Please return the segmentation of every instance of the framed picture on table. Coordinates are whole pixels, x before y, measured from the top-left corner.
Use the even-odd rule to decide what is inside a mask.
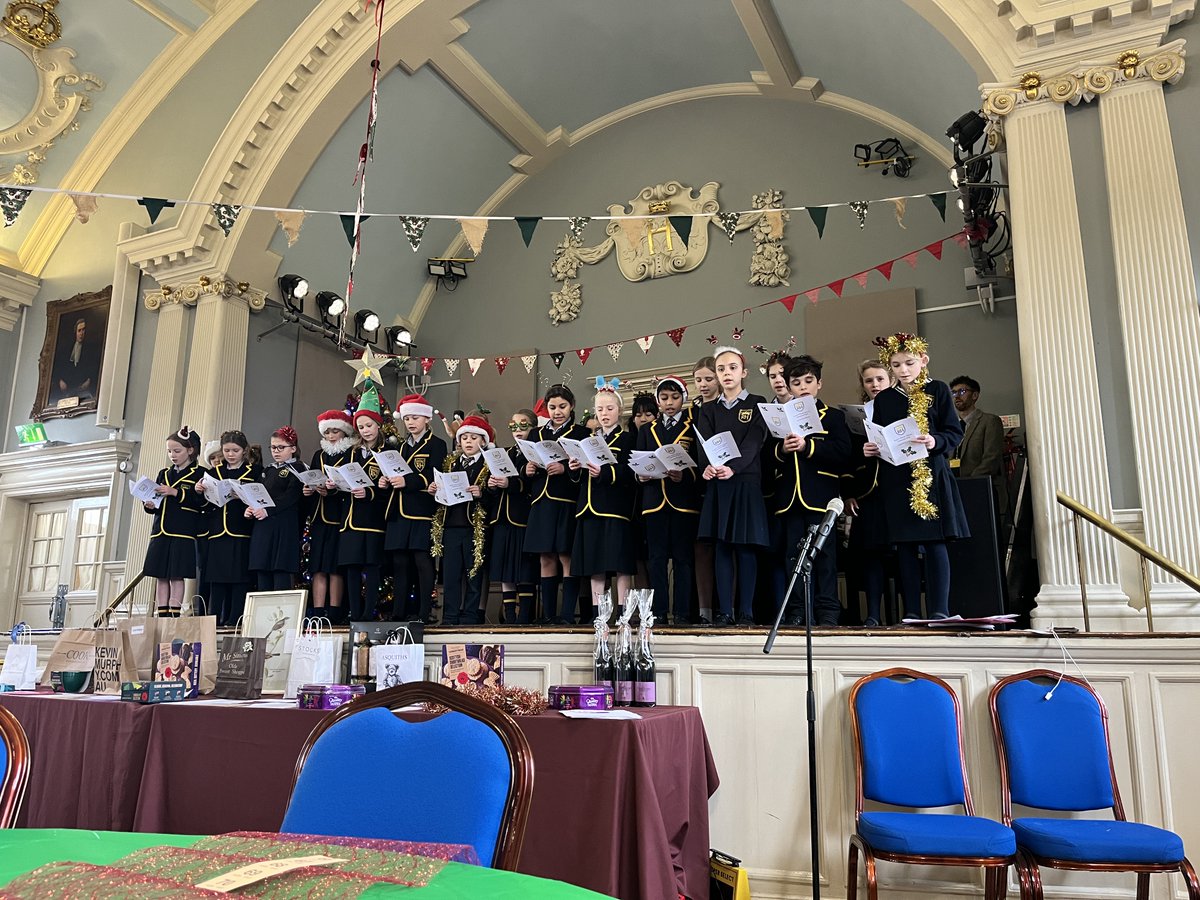
[[[260,637],[265,639],[266,653],[263,680],[263,695],[281,695],[285,693],[292,648],[297,634],[302,626],[307,603],[307,589],[247,593],[243,621],[243,634],[247,637]]]
[[[68,299],[52,301],[47,304],[46,334],[39,360],[39,379],[31,416],[36,422],[59,417],[71,417],[96,411],[103,364],[112,287],[96,292],[79,294]]]

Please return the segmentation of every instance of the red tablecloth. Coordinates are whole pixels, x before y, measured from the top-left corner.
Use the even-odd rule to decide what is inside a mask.
[[[78,827],[170,833],[219,833],[237,830],[277,830],[281,822],[300,745],[323,714],[295,709],[232,707],[200,702],[143,707],[117,702],[7,695],[0,697],[32,734],[34,767],[30,796],[43,795],[36,805],[28,803],[21,823],[34,827]],[[673,900],[680,893],[692,898],[708,897],[708,799],[719,783],[699,712],[690,706],[639,710],[644,719],[623,721],[570,720],[556,713],[518,719],[533,748],[535,771],[534,799],[520,866],[522,872],[572,883],[627,900]],[[421,777],[420,769],[365,748],[360,762],[346,771],[345,802],[382,777]],[[106,808],[124,816],[102,822]]]

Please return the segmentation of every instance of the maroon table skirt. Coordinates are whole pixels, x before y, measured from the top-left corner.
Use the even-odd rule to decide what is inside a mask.
[[[123,703],[7,695],[0,697],[30,731],[34,763],[30,795],[46,794],[27,806],[21,823],[33,827],[72,827],[207,835],[238,830],[277,830],[281,824],[300,747],[323,714],[316,711],[213,705],[201,702],[143,707]],[[673,900],[679,893],[690,898],[708,897],[708,799],[719,783],[699,711],[689,706],[639,710],[644,719],[621,721],[571,720],[552,712],[517,719],[532,746],[535,768],[534,797],[520,865],[521,872],[571,883],[626,900]],[[380,778],[395,776],[397,761],[364,747],[363,757],[346,767],[345,802]],[[54,738],[33,742],[37,731]]]

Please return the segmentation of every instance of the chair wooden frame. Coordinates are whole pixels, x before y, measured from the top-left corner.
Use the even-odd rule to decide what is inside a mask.
[[[1073,861],[1039,856],[1018,845],[1017,866],[1022,886],[1021,897],[1030,900],[1042,900],[1043,890],[1039,870],[1041,866],[1063,870],[1106,872],[1137,872],[1137,900],[1149,900],[1149,876],[1153,874],[1178,872],[1182,875],[1190,900],[1200,900],[1200,887],[1195,870],[1186,857],[1178,864],[1142,864]],[[1112,756],[1107,709],[1100,695],[1083,679],[1045,669],[1035,669],[1005,677],[994,684],[989,693],[989,709],[999,763],[1002,805],[1002,821],[1011,827],[1013,818],[1008,763],[997,700],[1004,688],[1012,683],[1040,678],[1071,683],[1087,691],[1097,704],[1102,718],[1106,754],[1108,758],[1113,800],[1112,812],[1116,821],[1127,821],[1120,794]]]
[[[433,703],[464,714],[485,724],[499,737],[507,753],[511,769],[511,778],[493,854],[492,868],[515,871],[519,862],[532,799],[534,780],[534,763],[529,743],[516,721],[505,712],[477,698],[434,682],[419,681],[368,694],[339,707],[323,718],[308,736],[297,759],[289,801],[312,747],[327,730],[352,715],[374,708],[396,709],[421,703]]]
[[[948,683],[932,675],[904,667],[893,667],[861,678],[851,687],[849,702],[853,738],[855,769],[855,832],[849,840],[847,900],[856,900],[858,888],[858,856],[862,854],[866,875],[868,899],[875,900],[878,896],[876,860],[923,865],[937,865],[985,868],[985,899],[990,900],[1003,900],[1007,892],[1007,868],[1017,862],[1015,856],[993,857],[940,856],[908,854],[874,850],[867,841],[858,834],[858,821],[864,810],[863,763],[860,727],[856,704],[857,695],[862,687],[876,680],[899,676],[930,682],[946,691],[953,703],[961,775],[963,780],[963,805],[966,815],[975,816],[966,769],[960,703],[956,693]],[[1022,883],[1022,897],[1026,889]]]
[[[0,706],[0,738],[3,742],[2,751],[7,759],[3,777],[0,781],[0,828],[10,828],[14,826],[27,790],[30,771],[30,751],[27,736],[18,719],[6,708]]]

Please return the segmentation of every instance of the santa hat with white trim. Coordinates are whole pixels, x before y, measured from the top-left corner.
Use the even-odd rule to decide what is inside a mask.
[[[409,415],[421,416],[432,419],[434,412],[432,405],[427,402],[424,397],[418,394],[409,394],[400,399],[397,409],[400,418]]]
[[[476,415],[468,415],[459,425],[456,431],[456,440],[465,433],[476,434],[484,438],[486,449],[490,449],[494,444],[494,430],[483,416]]]
[[[318,429],[321,434],[331,428],[336,428],[347,436],[351,436],[355,431],[349,415],[344,410],[336,409],[331,409],[319,414],[317,418]]]

